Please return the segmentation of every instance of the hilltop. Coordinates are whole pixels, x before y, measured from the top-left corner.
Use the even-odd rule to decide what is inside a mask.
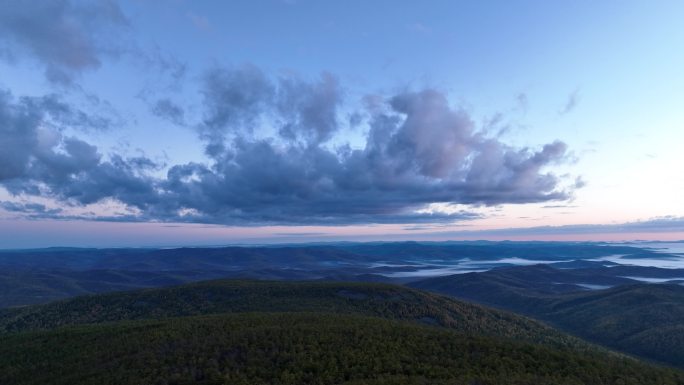
[[[357,283],[234,281],[220,280],[159,289],[150,289],[81,297],[48,304],[1,310],[0,315],[0,383],[5,384],[260,384],[505,384],[643,384],[674,385],[684,382],[684,374],[678,371],[649,365],[592,346],[527,318],[434,294],[395,285]]]

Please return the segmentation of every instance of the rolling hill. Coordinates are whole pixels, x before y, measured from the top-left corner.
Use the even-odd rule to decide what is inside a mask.
[[[411,283],[413,287],[449,295],[528,315],[544,321],[580,337],[631,354],[684,368],[684,355],[681,348],[684,344],[684,286],[671,284],[636,284],[624,285],[602,290],[563,291],[552,292],[546,284],[535,283],[518,277],[512,277],[517,269],[527,274],[532,270],[553,274],[555,269],[546,266],[494,270],[484,273],[474,273],[433,278]],[[558,275],[561,280],[564,272],[558,271]]]
[[[651,366],[629,359],[593,352],[578,353],[573,351],[554,349],[546,346],[460,333],[445,329],[377,318],[325,313],[237,313],[230,314],[173,318],[156,321],[135,321],[72,327],[50,331],[23,333],[0,337],[0,383],[7,385],[30,384],[78,385],[83,384],[121,385],[166,384],[426,384],[502,385],[551,384],[557,385],[604,384],[677,385],[684,381],[682,372]]]
[[[163,319],[172,317],[230,313],[259,312],[319,312],[371,316],[440,326],[467,333],[543,343],[558,347],[568,346],[587,347],[583,343],[531,319],[438,295],[397,285],[369,283],[303,282],[218,280],[165,288],[149,289],[79,297],[47,304],[5,309],[0,309],[0,334],[53,329],[58,327],[128,320],[153,319]]]
[[[650,365],[594,347],[530,319],[406,287],[382,284],[311,282],[228,281],[220,280],[166,288],[87,296],[47,304],[0,310],[0,383],[5,384],[302,384],[618,384],[681,384],[684,380],[684,374],[679,371]]]

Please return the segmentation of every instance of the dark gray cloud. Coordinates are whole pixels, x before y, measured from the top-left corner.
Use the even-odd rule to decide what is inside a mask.
[[[54,198],[68,205],[81,205],[98,202],[107,198],[118,200],[134,207],[145,202],[154,196],[155,181],[143,174],[155,165],[145,158],[124,158],[115,155],[105,160],[95,147],[77,138],[65,135],[62,130],[64,125],[73,125],[73,108],[51,97],[32,98],[26,97],[15,100],[8,92],[0,93],[0,183],[12,194]],[[30,212],[36,211],[34,207],[24,206]],[[145,199],[135,201],[144,194]],[[78,124],[85,124],[86,119]]]
[[[66,126],[84,129],[103,129],[109,127],[111,121],[106,118],[90,115],[64,102],[54,95],[39,97],[25,97],[15,101],[8,91],[0,91],[0,182],[16,178],[22,178],[29,172],[42,172],[48,176],[59,168],[68,168],[69,164],[92,160],[83,158],[89,147],[75,138],[62,138],[61,129]],[[64,147],[62,152],[55,151],[61,143]],[[73,159],[64,158],[70,155],[74,155]]]
[[[561,142],[550,143],[537,150],[511,147],[497,140],[481,136],[466,111],[450,107],[445,95],[436,91],[407,92],[380,100],[377,95],[367,113],[369,130],[364,149],[344,147],[334,150],[324,144],[339,130],[337,118],[342,92],[333,77],[325,75],[310,82],[295,77],[273,81],[253,67],[234,69],[213,69],[204,90],[206,113],[200,132],[215,163],[178,165],[171,168],[166,179],[159,186],[166,195],[154,209],[157,217],[183,211],[185,220],[222,223],[318,224],[443,222],[472,219],[480,216],[466,210],[450,214],[419,211],[428,204],[437,202],[483,205],[537,202],[568,199],[570,192],[559,189],[560,178],[543,170],[548,166],[565,160],[567,146]],[[279,137],[257,139],[250,134],[269,119],[277,126]],[[257,92],[241,89],[254,86]]]
[[[273,80],[257,68],[249,65],[235,68],[214,68],[204,77],[202,121],[194,125],[205,145],[210,162],[171,165],[164,177],[158,177],[159,166],[146,158],[125,158],[115,154],[105,157],[93,146],[77,138],[64,135],[58,126],[74,124],[74,109],[60,102],[42,98],[13,99],[6,93],[0,103],[0,182],[11,194],[45,196],[75,207],[111,199],[122,203],[137,213],[120,216],[126,220],[252,225],[279,224],[438,223],[462,221],[481,217],[468,209],[448,213],[423,210],[431,203],[490,205],[566,200],[572,192],[561,189],[561,177],[546,171],[547,167],[566,160],[566,145],[561,142],[549,143],[538,149],[516,148],[480,133],[467,112],[450,105],[445,94],[434,90],[408,91],[387,98],[376,95],[366,98],[367,111],[357,113],[357,124],[368,128],[364,147],[330,146],[331,140],[344,128],[339,125],[350,112],[342,110],[343,90],[333,75],[325,74],[310,80],[290,74]],[[183,108],[161,98],[156,113],[170,119],[183,119]],[[57,128],[46,129],[46,122]]]
[[[185,125],[185,113],[184,108],[179,105],[168,98],[162,98],[157,100],[151,108],[151,112],[155,115],[159,117],[169,121],[174,124],[179,125]]]
[[[307,82],[293,76],[282,78],[278,90],[277,106],[279,115],[283,119],[279,134],[287,139],[294,140],[300,139],[309,144],[316,145],[328,141],[339,128],[337,118],[338,113],[337,109],[342,100],[342,92],[336,78],[330,74],[324,73],[317,82]]]
[[[207,142],[207,154],[213,157],[221,156],[226,149],[225,142],[226,137],[239,138],[252,133],[267,120],[276,125],[281,139],[316,146],[329,140],[338,130],[338,108],[342,100],[342,90],[337,80],[333,75],[326,73],[321,74],[319,79],[307,81],[294,74],[284,75],[276,81],[272,80],[258,68],[252,65],[244,65],[233,69],[217,67],[205,73],[203,92],[205,113],[203,121],[199,126],[200,134]]]
[[[98,68],[101,64],[104,56],[119,54],[121,48],[117,44],[117,39],[113,39],[112,32],[128,23],[115,2],[105,0],[93,2],[73,2],[66,0],[54,1],[4,1],[0,3],[0,45],[5,53],[4,58],[17,62],[24,56],[33,57],[44,65],[46,77],[52,82],[66,84],[70,83],[74,76],[86,70]]]
[[[0,201],[0,207],[7,211],[12,212],[21,213],[24,217],[33,218],[38,218],[42,219],[47,218],[59,218],[60,214],[63,211],[59,208],[49,208],[43,204],[33,203],[21,203]]]
[[[200,129],[201,136],[208,142],[207,149],[207,154],[211,156],[218,156],[225,150],[224,141],[227,134],[237,134],[241,135],[245,132],[251,132],[258,123],[257,118],[271,105],[274,94],[274,90],[270,81],[260,69],[251,65],[246,65],[236,69],[214,68],[205,74],[203,90],[205,114]]]
[[[0,181],[6,180],[21,176],[25,173],[27,167],[31,156],[31,150],[38,147],[38,138],[37,127],[42,119],[41,112],[32,110],[32,109],[11,104],[11,96],[7,91],[0,93]]]
[[[30,105],[37,111],[42,111],[43,116],[47,119],[43,122],[56,128],[65,127],[78,129],[82,131],[100,131],[123,125],[123,120],[116,111],[113,111],[108,104],[97,100],[89,101],[89,111],[77,107],[65,101],[57,94],[52,94],[40,97],[23,98],[23,102]],[[97,111],[100,104],[105,104],[104,111]]]

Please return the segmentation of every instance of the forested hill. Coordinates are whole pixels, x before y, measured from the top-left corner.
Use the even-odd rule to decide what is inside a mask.
[[[440,295],[396,285],[368,283],[253,281],[217,280],[167,288],[151,289],[79,297],[47,304],[0,310],[0,334],[43,329],[51,329],[62,326],[142,319],[159,319],[183,316],[246,312],[319,312],[373,316],[389,319],[412,321],[419,323],[440,326],[472,334],[509,338],[522,341],[539,342],[558,347],[564,346],[583,347],[587,346],[577,339],[525,317],[453,299]]]
[[[218,384],[233,385],[256,384],[321,384],[369,385],[392,384],[507,385],[580,385],[678,385],[684,383],[682,372],[647,365],[634,360],[598,352],[582,352],[457,332],[448,329],[371,317],[325,313],[243,313],[173,318],[156,321],[145,320],[71,327],[50,331],[21,333],[0,337],[0,382],[4,385],[77,385]]]
[[[0,385],[27,384],[227,384],[454,384],[475,385],[579,384],[614,385],[636,384],[673,385],[684,383],[682,371],[654,366],[595,347],[527,318],[402,286],[354,283],[235,281],[220,280],[166,288],[88,296],[42,305],[2,310],[0,317]]]
[[[603,290],[589,290],[567,293],[552,293],[543,286],[514,276],[513,272],[527,272],[531,267],[524,267],[426,279],[410,284],[416,287],[505,309],[532,316],[583,338],[630,354],[684,368],[684,290],[684,286],[673,284],[636,284],[620,286]]]

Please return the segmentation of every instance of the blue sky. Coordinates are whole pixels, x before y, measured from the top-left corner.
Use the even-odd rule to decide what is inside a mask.
[[[681,145],[684,141],[684,30],[682,1],[573,1],[427,1],[275,1],[219,2],[181,0],[164,2],[134,1],[110,2],[4,2],[0,11],[0,247],[67,245],[105,246],[392,239],[684,239],[684,178]]]

